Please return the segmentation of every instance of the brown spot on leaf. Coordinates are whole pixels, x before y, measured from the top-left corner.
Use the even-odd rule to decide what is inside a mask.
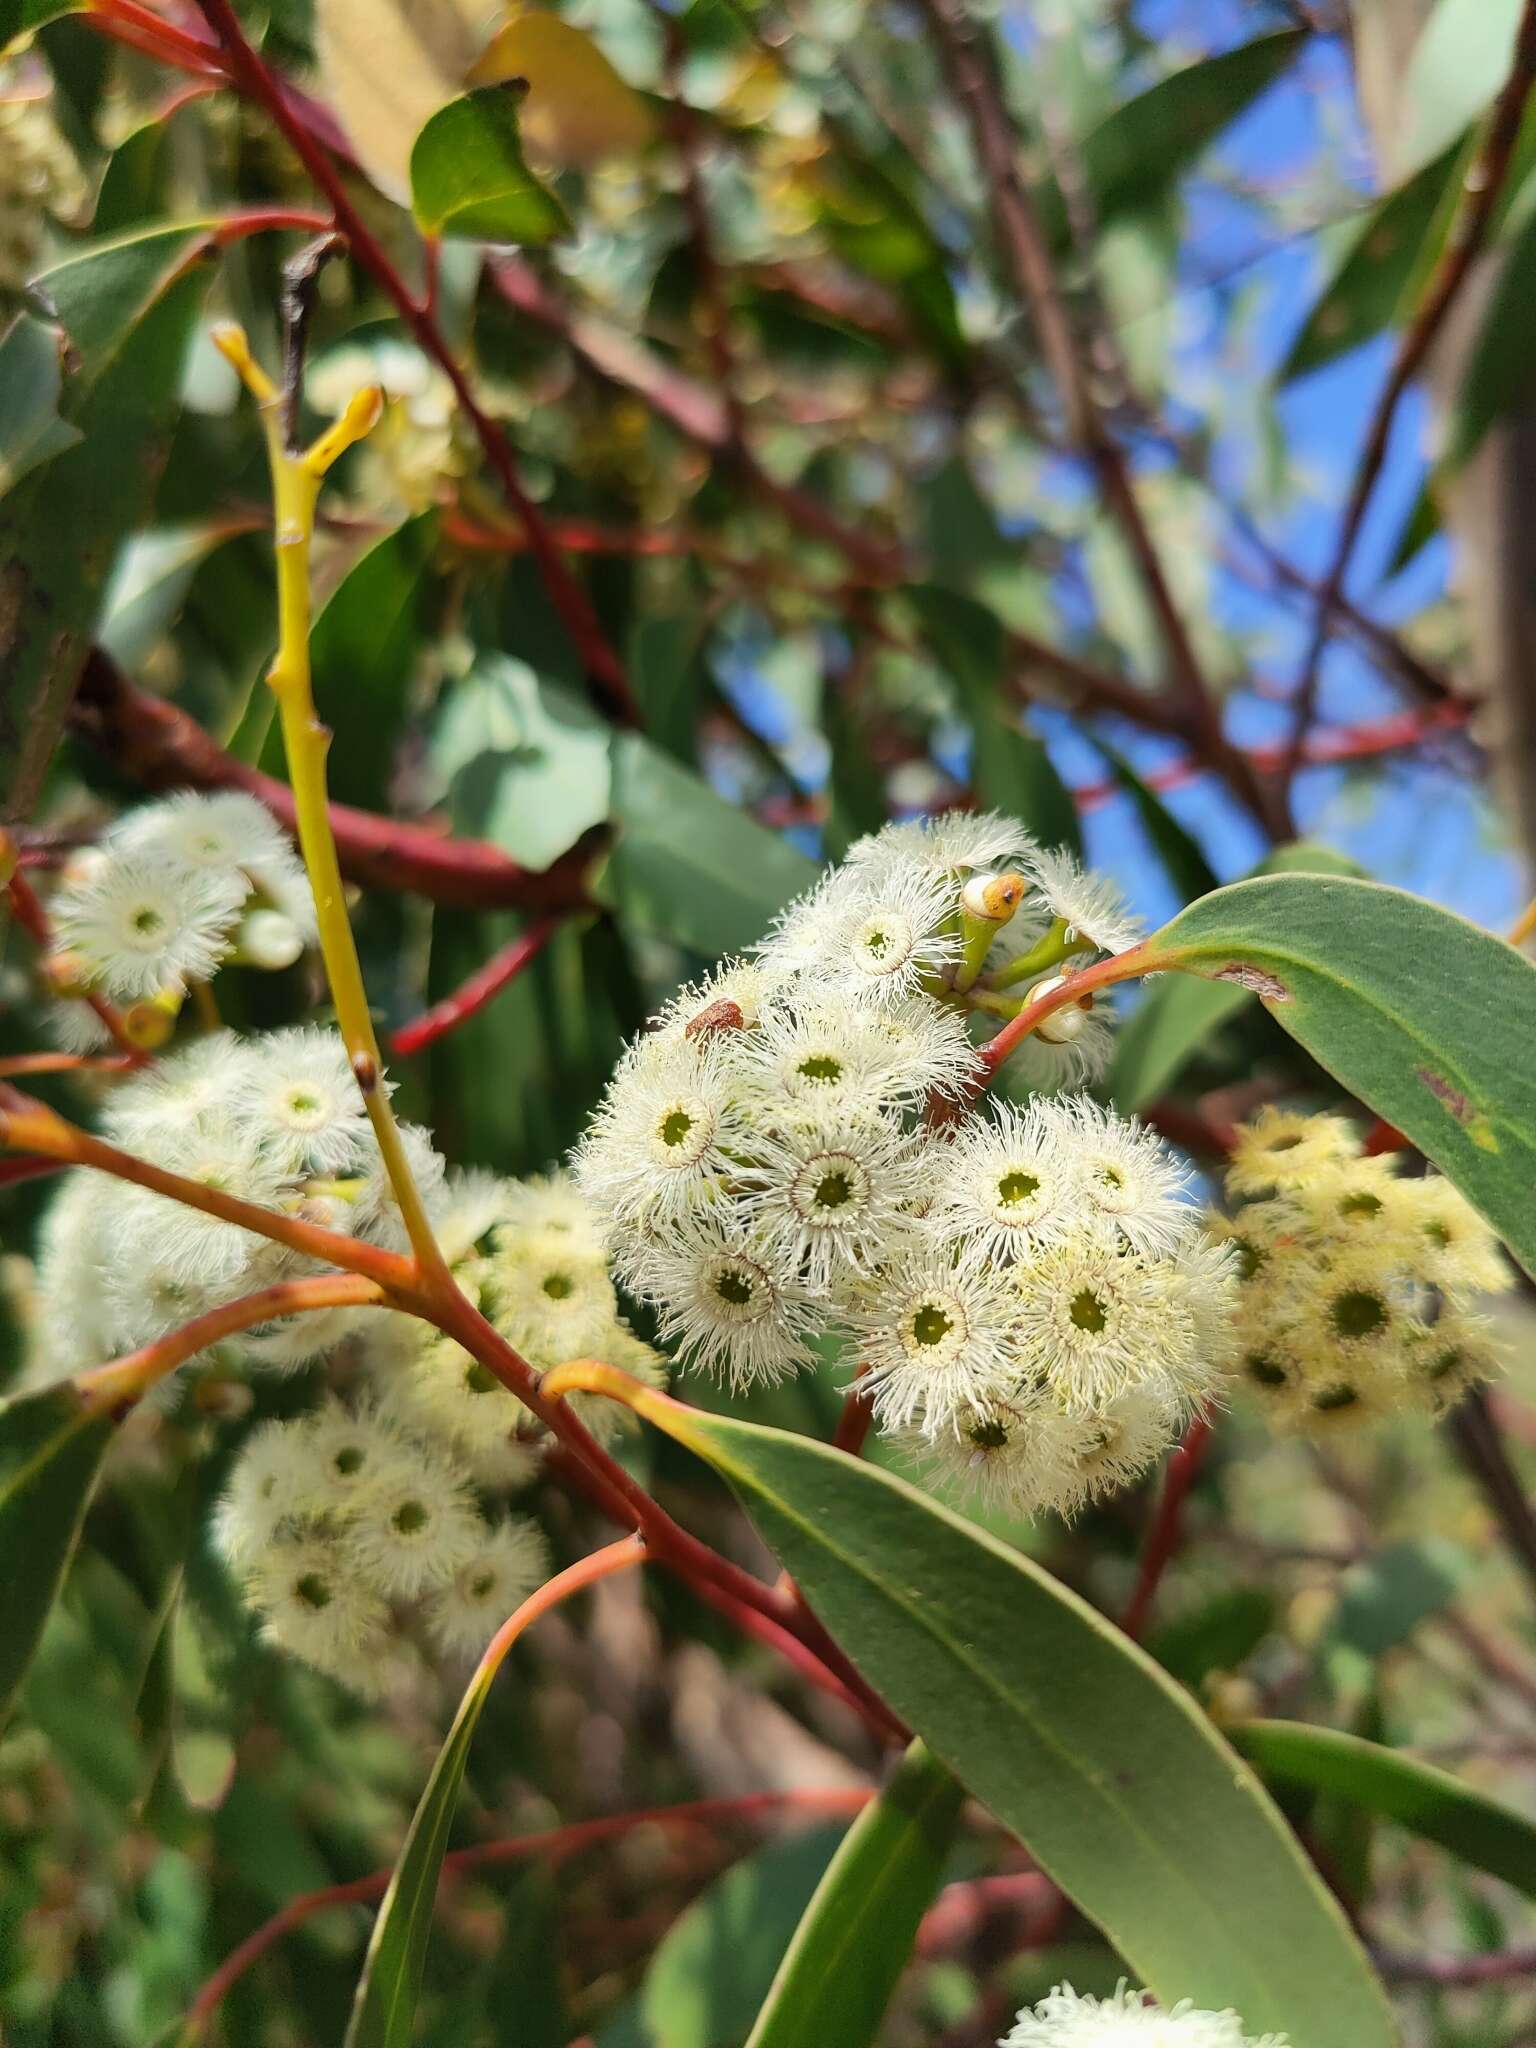
[[[1476,1113],[1468,1097],[1445,1077],[1431,1069],[1422,1066],[1416,1069],[1416,1078],[1433,1094],[1457,1121],[1465,1127],[1473,1123]]]
[[[1214,978],[1236,984],[1258,995],[1266,1002],[1281,1002],[1290,1000],[1290,992],[1280,980],[1266,971],[1246,962],[1234,962],[1216,971]]]

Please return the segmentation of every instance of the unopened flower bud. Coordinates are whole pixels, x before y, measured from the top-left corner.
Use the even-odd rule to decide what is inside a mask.
[[[1086,1026],[1087,1015],[1092,1006],[1092,995],[1077,1003],[1069,1003],[1044,1018],[1035,1028],[1035,1035],[1047,1043],[1059,1045],[1071,1044],[1081,1036]],[[1055,976],[1037,985],[1031,992],[1031,1001],[1036,1000],[1061,988],[1070,977]]]
[[[260,909],[251,912],[244,918],[236,934],[234,956],[237,961],[265,971],[277,971],[293,965],[300,957],[304,948],[303,934],[289,917],[276,910]]]
[[[157,1051],[167,1043],[174,1031],[184,999],[182,991],[166,988],[150,998],[132,1004],[123,1010],[121,1019],[123,1030],[130,1043],[139,1050],[149,1052]]]
[[[974,874],[966,883],[962,891],[962,906],[970,916],[1000,925],[1011,919],[1027,891],[1028,884],[1024,876],[1015,870],[997,874]]]

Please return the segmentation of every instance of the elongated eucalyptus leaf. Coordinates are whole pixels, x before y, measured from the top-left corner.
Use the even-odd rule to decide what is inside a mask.
[[[1288,29],[1258,38],[1174,72],[1110,114],[1083,142],[1082,164],[1100,218],[1140,209],[1177,177],[1289,66],[1305,43],[1305,32]]]
[[[1225,1021],[1254,999],[1250,991],[1234,981],[1209,982],[1186,976],[1168,976],[1154,984],[1120,1031],[1106,1089],[1118,1106],[1127,1111],[1137,1110],[1164,1090],[1193,1055]],[[1275,850],[1256,873],[1293,872],[1358,875],[1356,864],[1324,847],[1302,842]]]
[[[1536,1063],[1536,967],[1501,939],[1426,901],[1368,881],[1295,874],[1246,881],[1216,892],[1181,913],[1150,941],[1151,961],[1245,988],[1349,1091],[1404,1133],[1477,1205],[1527,1270],[1536,1272]]]
[[[374,1925],[343,2048],[408,2048],[412,2035],[441,1867],[473,1735],[498,1667],[488,1670],[479,1666],[464,1695],[417,1806]]]
[[[1227,1731],[1235,1747],[1269,1779],[1333,1795],[1393,1821],[1532,1896],[1536,1896],[1536,1822],[1465,1785],[1448,1772],[1350,1733],[1280,1721],[1253,1721]]]
[[[873,2041],[897,1980],[907,1962],[920,1920],[937,1888],[965,1795],[959,1781],[919,1742],[912,1743],[891,1781],[851,1827],[810,1902],[749,2038],[746,2048],[798,2048],[812,2040],[854,2048]]]
[[[74,1548],[113,1425],[105,1414],[91,1415],[71,1386],[61,1385],[14,1398],[0,1406],[0,1719],[7,1711],[33,1657]]]
[[[1160,1998],[1237,2009],[1253,2031],[1286,2028],[1294,2048],[1387,2048],[1396,2039],[1389,2010],[1356,1939],[1268,1798],[1187,1695],[1114,1627],[1031,1562],[898,1479],[816,1442],[651,1398],[643,1412],[721,1471],[823,1622],[872,1683],[945,1765],[1009,1827]]]

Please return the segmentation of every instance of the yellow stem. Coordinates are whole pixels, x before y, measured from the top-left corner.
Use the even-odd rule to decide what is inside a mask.
[[[376,386],[356,394],[338,420],[302,452],[292,452],[285,443],[282,396],[251,356],[244,334],[232,327],[217,329],[214,339],[255,396],[262,411],[274,492],[274,534],[278,597],[278,648],[267,677],[277,705],[295,806],[299,845],[316,903],[319,941],[336,1012],[337,1021],[418,1266],[432,1284],[452,1284],[413,1177],[383,1083],[383,1068],[349,918],[329,811],[325,763],[331,735],[318,716],[313,695],[309,645],[311,618],[310,559],[316,504],[323,475],[343,451],[368,433],[379,417],[383,397]]]
[[[1536,934],[1536,900],[1533,900],[1522,913],[1509,933],[1509,943],[1518,947]]]

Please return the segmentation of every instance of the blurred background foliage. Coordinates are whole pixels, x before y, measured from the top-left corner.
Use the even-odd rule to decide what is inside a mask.
[[[355,919],[383,1031],[406,1023],[547,913],[555,934],[497,1000],[397,1070],[403,1100],[456,1162],[533,1172],[574,1140],[625,1039],[676,982],[755,937],[816,864],[886,818],[966,802],[1004,807],[1113,872],[1154,921],[1295,837],[1498,927],[1524,902],[1536,829],[1529,430],[1536,116],[1518,134],[1482,261],[1395,421],[1314,680],[1299,689],[1371,411],[1453,231],[1464,173],[1512,57],[1511,0],[1023,0],[995,7],[846,0],[571,0],[568,43],[503,21],[499,75],[528,77],[522,141],[572,231],[538,249],[423,241],[398,203],[414,134],[498,24],[372,0],[278,0],[240,15],[476,394],[581,602],[553,585],[446,377],[354,248],[320,273],[304,396],[322,416],[371,378],[389,393],[383,428],[345,460],[323,505],[315,666],[338,801],[499,848],[492,880],[364,862]],[[8,801],[39,864],[147,787],[284,772],[260,678],[274,639],[266,476],[257,427],[207,329],[234,316],[275,365],[283,262],[327,209],[265,111],[228,89],[200,13],[107,0],[84,15],[8,0],[0,132],[0,539]],[[383,1718],[261,1646],[204,1537],[207,1507],[250,1420],[309,1398],[303,1381],[250,1388],[211,1369],[178,1408],[130,1424],[0,1759],[0,2014],[12,2048],[160,2041],[221,1957],[297,1894],[351,1881],[391,1858],[464,1674],[444,1670]],[[1531,1586],[1445,1440],[1403,1423],[1317,1450],[1269,1441],[1241,1413],[1222,1426],[1151,1648],[1219,1714],[1289,1713],[1412,1746],[1520,1806],[1536,1791]],[[421,2041],[718,2048],[740,2041],[838,1830],[639,1829],[570,1861],[484,1867],[445,1886]],[[601,1587],[583,1624],[549,1621],[488,1705],[457,1838],[463,1845],[694,1797],[856,1786],[875,1761],[859,1727],[661,1577]],[[1390,1961],[1409,2038],[1456,2048],[1536,2039],[1536,1923],[1518,1891],[1320,1797],[1293,1816]],[[1185,1143],[1270,1096],[1331,1088],[1240,990],[1156,988],[1126,1025],[1109,1091]],[[1120,1965],[1083,1923],[1035,1926],[1004,1901],[931,1930],[886,2029],[889,2045],[986,2043],[1011,2007],[1062,1975],[1108,1989]],[[355,1904],[309,1918],[230,1991],[218,2022],[232,2048],[339,2040],[366,1928]],[[1066,393],[980,158],[966,52],[1004,116],[1076,365]],[[1003,1530],[1103,1608],[1123,1605],[1150,1499],[1145,1487],[1076,1524]],[[684,1518],[761,1563],[729,1499],[665,1444],[631,1451]],[[40,1182],[5,1191],[6,1364],[18,1369]],[[220,980],[228,1021],[259,1027],[304,1014],[319,992],[304,968]],[[833,1371],[747,1404],[758,1417],[829,1435],[840,1400]],[[46,1042],[20,949],[7,947],[0,1052]],[[1448,1986],[1423,1961],[1525,1946],[1531,1974]],[[1494,1402],[1519,1464],[1536,1448],[1536,1388],[1523,1361]],[[546,1481],[536,1502],[562,1561],[592,1542],[586,1515]],[[991,1837],[964,1836],[954,1883],[1017,1869]]]

